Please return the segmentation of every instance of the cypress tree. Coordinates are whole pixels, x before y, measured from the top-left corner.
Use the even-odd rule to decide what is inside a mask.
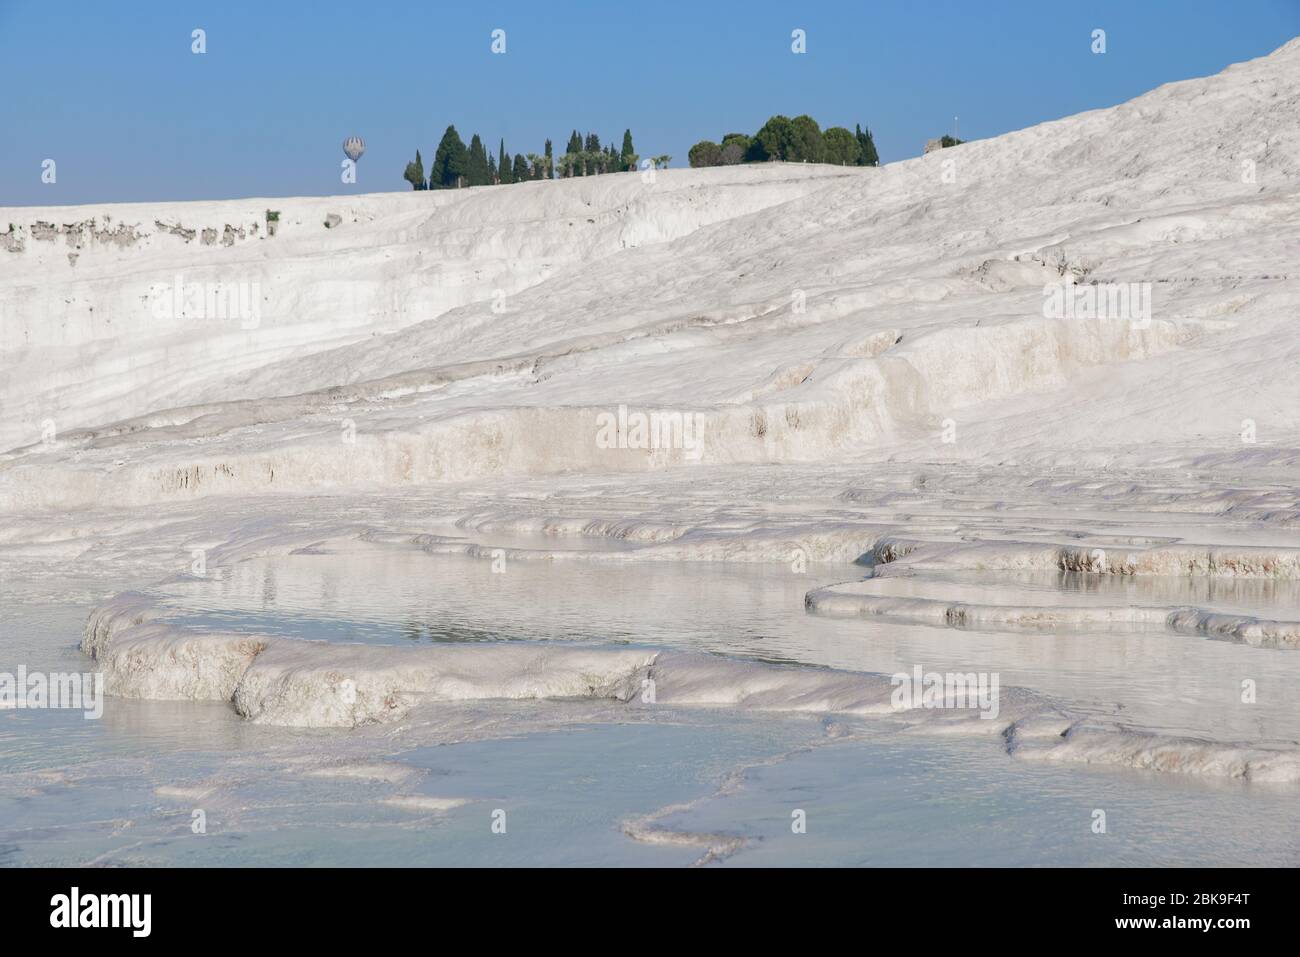
[[[466,171],[467,186],[474,186],[491,185],[488,173],[487,154],[479,136],[476,132],[472,137],[468,152]]]
[[[497,165],[501,183],[506,184],[512,182],[510,164],[510,159],[504,148],[504,139],[502,138],[500,142],[499,157]]]
[[[514,160],[513,174],[512,178],[514,182],[522,182],[529,179],[529,172],[527,160],[522,154],[516,154]]]
[[[412,185],[412,190],[423,190],[427,188],[421,154],[417,148],[416,157],[414,161],[407,164],[403,177],[408,182]]]
[[[571,177],[578,175],[581,167],[581,156],[583,148],[583,140],[574,129],[566,147],[565,156],[566,160],[565,164],[566,176]]]
[[[855,136],[860,147],[860,154],[857,165],[872,166],[879,166],[879,159],[870,130],[863,131],[859,125],[855,124]]]
[[[492,154],[488,154],[488,169],[489,183],[495,185],[497,182],[497,168],[496,161]]]
[[[630,129],[626,129],[623,137],[620,155],[621,166],[625,170],[631,167],[635,161],[631,158],[635,156],[632,135]]]

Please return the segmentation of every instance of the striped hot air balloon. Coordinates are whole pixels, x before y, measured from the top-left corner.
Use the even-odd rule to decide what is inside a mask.
[[[365,143],[361,138],[353,136],[344,140],[342,146],[344,153],[354,162],[359,161],[365,150]]]

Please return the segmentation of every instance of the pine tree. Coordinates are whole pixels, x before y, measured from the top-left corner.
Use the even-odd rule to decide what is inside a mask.
[[[516,154],[514,159],[513,174],[512,178],[514,182],[523,182],[529,179],[528,162],[522,154]]]
[[[488,167],[489,183],[495,185],[498,181],[497,168],[496,161],[492,154],[488,154]]]
[[[858,141],[854,133],[842,127],[831,127],[823,132],[824,155],[822,161],[829,164],[840,165],[860,165],[861,149]]]
[[[805,114],[794,118],[791,122],[793,133],[793,139],[787,156],[782,157],[792,162],[806,162],[821,163],[824,158],[824,144],[823,135],[818,124],[809,116]]]
[[[750,161],[787,160],[794,146],[795,136],[793,123],[788,117],[779,114],[771,117],[755,135],[751,143],[746,157]]]
[[[701,168],[722,165],[721,148],[712,141],[704,140],[693,145],[688,152],[688,163],[693,168]]]
[[[545,148],[544,152],[545,162],[544,178],[549,179],[553,178],[554,158],[552,141],[548,138],[545,142]]]
[[[450,125],[446,130],[439,144],[430,176],[430,188],[454,188],[463,184],[468,163],[468,153],[454,126]]]

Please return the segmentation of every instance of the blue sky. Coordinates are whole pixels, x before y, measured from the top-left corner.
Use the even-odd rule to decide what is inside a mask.
[[[1213,73],[1230,63],[1266,54],[1300,33],[1300,0],[1127,0],[1123,2],[881,0],[821,3],[714,0],[473,2],[178,0],[0,0],[0,59],[7,77],[0,109],[7,147],[0,151],[0,205],[300,195],[408,189],[399,176],[418,146],[429,163],[443,128],[453,122],[467,142],[475,130],[494,148],[503,135],[511,152],[539,151],[548,136],[560,152],[572,128],[595,131],[604,141],[630,127],[641,156],[668,153],[682,166],[691,143],[732,131],[753,133],[771,113],[809,113],[823,125],[870,125],[884,162],[917,155],[927,137],[949,132],[956,114],[962,138],[986,137],[1084,110],[1119,103],[1164,82]],[[339,181],[340,142],[354,133],[368,142],[355,187]],[[1090,53],[1090,32],[1099,26],[1108,32],[1105,55]],[[191,54],[191,30],[206,29],[207,54]],[[506,29],[507,54],[490,53],[492,29]],[[807,54],[790,52],[793,28],[807,30]],[[41,163],[57,161],[57,183],[41,183]]]

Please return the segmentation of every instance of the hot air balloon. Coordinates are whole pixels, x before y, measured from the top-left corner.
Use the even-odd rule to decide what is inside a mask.
[[[354,162],[358,161],[364,153],[365,149],[365,143],[361,138],[353,136],[344,140],[342,147],[345,154]]]

